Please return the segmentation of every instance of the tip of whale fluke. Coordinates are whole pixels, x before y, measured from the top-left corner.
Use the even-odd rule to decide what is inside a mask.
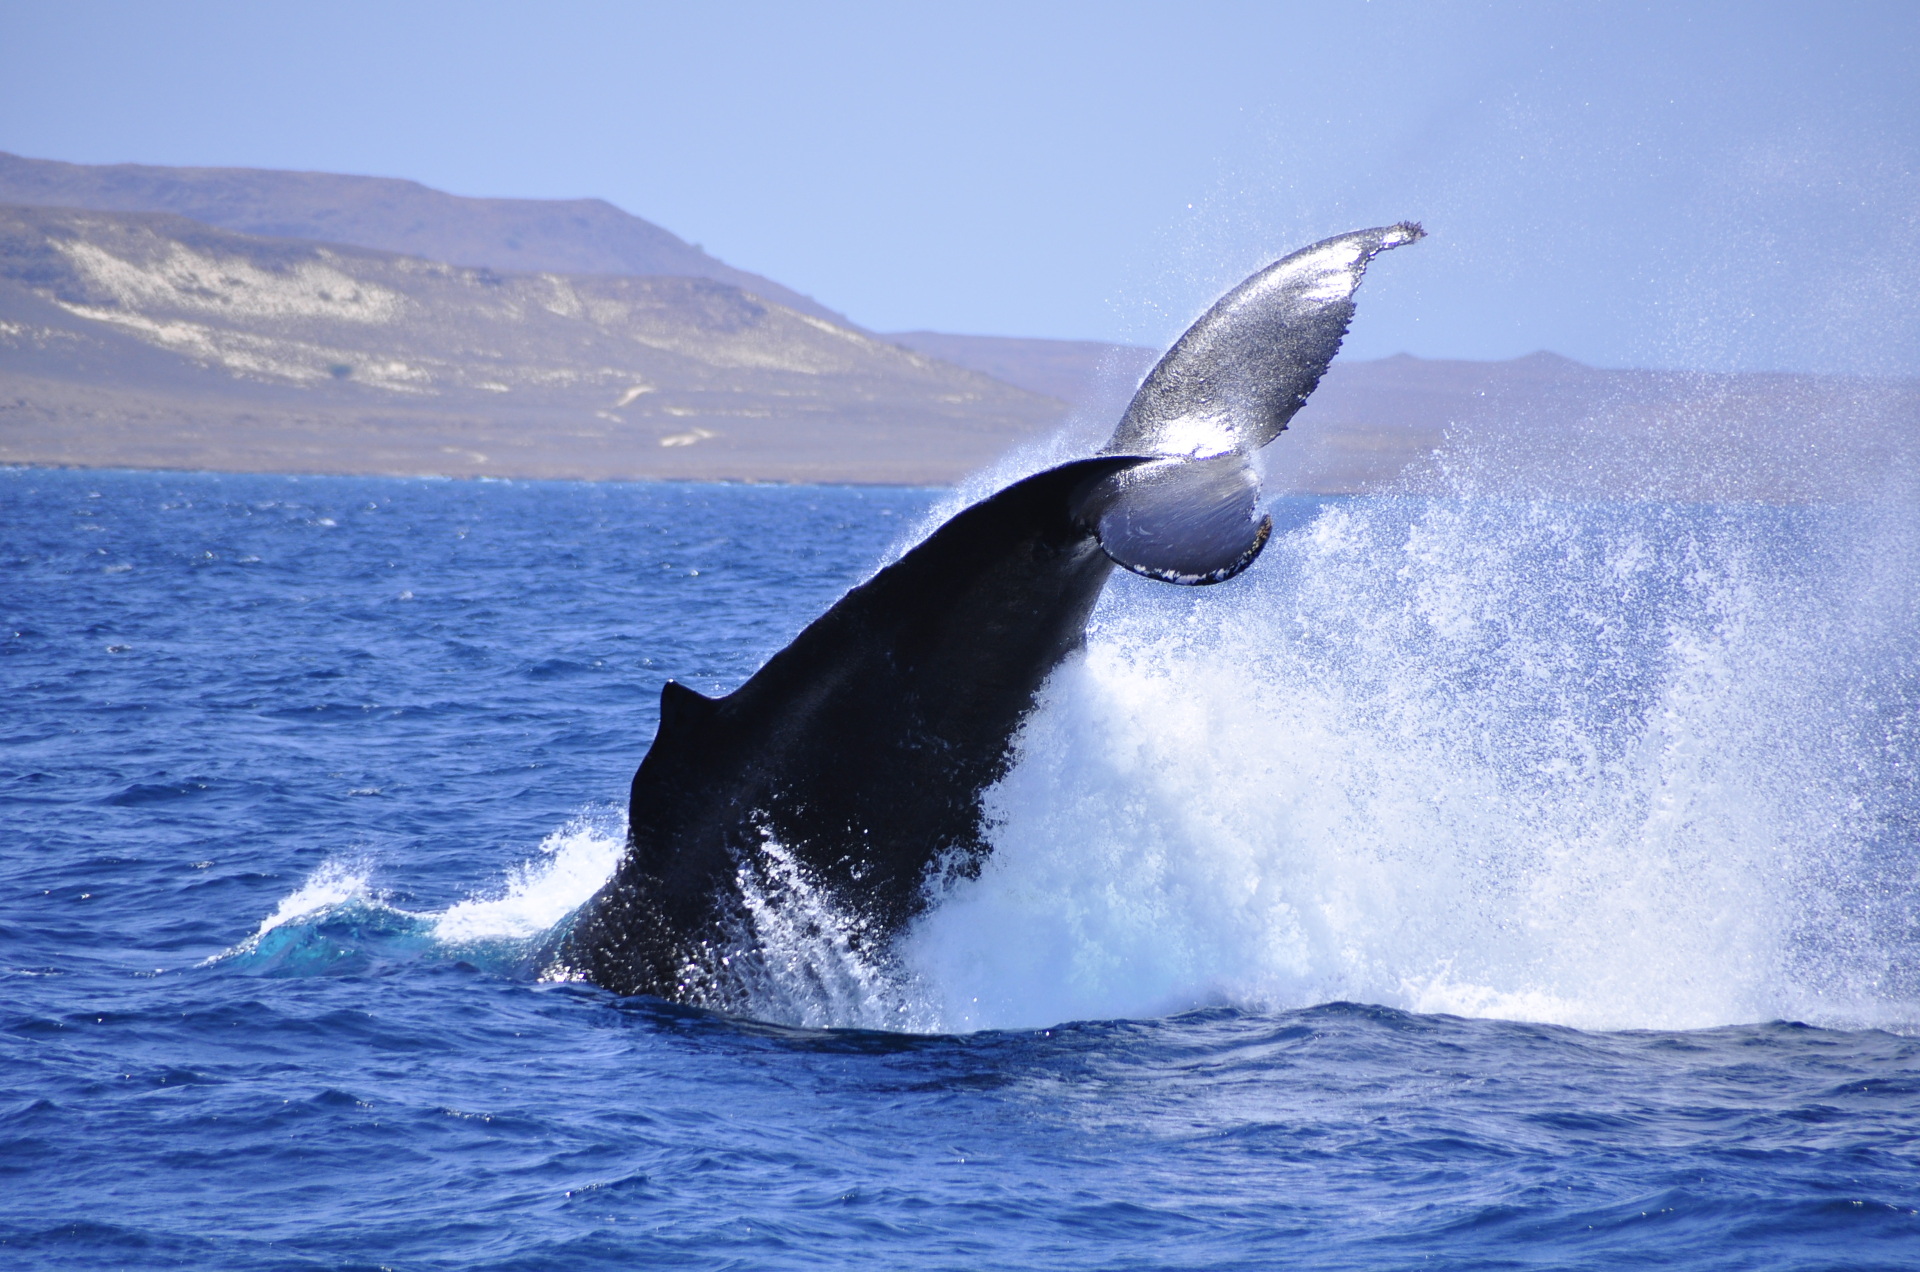
[[[1410,221],[1335,235],[1289,254],[1257,272],[1224,295],[1190,327],[1145,377],[1104,452],[1197,459],[1232,452],[1251,453],[1275,439],[1311,394],[1341,345],[1354,313],[1353,298],[1371,261],[1381,253],[1425,237],[1421,225]]]
[[[761,952],[747,898],[800,886],[850,917],[864,940],[883,947],[926,908],[931,875],[973,872],[988,852],[980,796],[1008,770],[1011,743],[1048,675],[1083,643],[1086,622],[1114,566],[1178,585],[1220,583],[1248,569],[1272,534],[1251,455],[1285,429],[1334,358],[1354,311],[1353,296],[1374,256],[1426,236],[1410,221],[1333,236],[1279,259],[1226,294],[1195,322],[1148,375],[1101,453],[1023,479],[959,513],[893,564],[854,588],[732,693],[712,700],[669,680],[662,690],[659,728],[631,785],[628,848],[613,877],[550,938],[545,966],[612,990],[749,1013]]]

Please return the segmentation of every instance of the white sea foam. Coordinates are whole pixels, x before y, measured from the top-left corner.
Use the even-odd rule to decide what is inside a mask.
[[[1544,504],[1339,505],[1279,543],[1242,582],[1188,594],[1122,580],[1082,657],[1057,674],[1021,738],[1019,763],[988,798],[996,850],[978,879],[957,884],[910,934],[902,954],[931,1017],[952,1030],[1156,1014],[1214,1001],[1277,1009],[1339,999],[1598,1027],[1694,1027],[1783,1016],[1876,1024],[1914,1020],[1912,943],[1899,918],[1920,895],[1911,845],[1886,842],[1887,800],[1912,799],[1890,783],[1886,669],[1913,662],[1912,547],[1860,526],[1775,553],[1778,512],[1607,511]],[[1846,566],[1871,561],[1877,585]]]
[[[264,919],[246,945],[254,945],[274,929],[306,919],[349,903],[377,901],[377,895],[370,885],[370,871],[364,862],[328,861],[281,902],[273,914]]]
[[[412,911],[401,907],[373,883],[374,867],[364,860],[329,860],[289,895],[249,938],[207,962],[259,956],[276,966],[287,964],[290,949],[300,965],[318,970],[340,960],[381,948],[395,954],[469,958],[506,969],[518,968],[537,940],[587,899],[611,874],[624,845],[625,829],[618,817],[596,812],[579,816],[546,837],[535,856],[508,869],[504,879],[440,911]],[[316,930],[331,920],[347,920],[323,941],[313,942]]]
[[[625,830],[604,816],[582,816],[544,838],[537,856],[510,869],[503,885],[486,895],[460,901],[434,917],[434,938],[449,944],[528,939],[546,932],[585,901],[610,877],[623,849]]]
[[[293,929],[350,905],[380,905],[378,894],[371,886],[369,868],[361,861],[331,860],[324,863],[295,890],[280,901],[274,913],[263,919],[255,931],[241,942],[202,961],[203,967],[234,958],[243,958],[259,953],[277,929]]]

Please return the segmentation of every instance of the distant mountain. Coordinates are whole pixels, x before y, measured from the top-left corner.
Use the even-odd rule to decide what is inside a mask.
[[[1406,492],[1582,499],[1648,499],[1690,502],[1790,502],[1920,497],[1920,381],[1761,373],[1736,374],[1596,369],[1549,352],[1501,362],[1435,361],[1400,355],[1370,362],[1337,362],[1281,440],[1266,450],[1272,484],[1280,489],[1355,493],[1392,489]]]
[[[1157,352],[1132,346],[917,332],[875,338],[771,281],[744,274],[606,203],[463,199],[403,181],[311,174],[62,164],[0,156],[0,194],[35,206],[0,208],[0,462],[324,472],[946,483],[1073,419],[1077,437],[1102,438]],[[1544,354],[1500,363],[1435,362],[1408,357],[1337,363],[1267,461],[1274,490],[1539,493],[1572,498],[1839,500],[1920,487],[1920,383],[1832,377],[1608,371]],[[73,209],[73,205],[167,207],[188,214]]]
[[[516,272],[685,276],[715,279],[800,312],[851,328],[850,320],[775,281],[731,267],[664,229],[598,199],[552,200],[476,198],[453,195],[402,179],[257,169],[168,167],[132,164],[82,165],[0,153],[0,203],[129,212],[166,212],[243,233],[354,245],[469,266]]]
[[[887,333],[885,338],[915,351],[982,372],[1008,383],[1074,404],[1107,411],[1117,417],[1134,390],[1161,355],[1161,350],[1103,342],[952,334],[925,331]]]
[[[913,482],[949,482],[1058,422],[1065,405],[706,278],[512,274],[345,246],[237,234],[173,216],[0,206],[0,462],[362,473]]]
[[[1552,353],[1498,362],[1424,360],[1405,355],[1364,362],[1338,360],[1282,439],[1263,453],[1272,490],[1297,492],[1530,493],[1569,498],[1749,499],[1783,501],[1870,498],[1895,488],[1920,496],[1920,382],[1777,374],[1722,374],[1594,369]],[[915,332],[887,334],[899,344],[1072,403],[1092,430],[1116,420],[1160,352],[1130,345]]]

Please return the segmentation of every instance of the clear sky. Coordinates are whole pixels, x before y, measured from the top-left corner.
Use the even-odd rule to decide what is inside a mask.
[[[0,149],[60,160],[302,168],[401,176],[472,195],[600,196],[885,331],[914,328],[1164,343],[1223,287],[1285,249],[1358,225],[1421,218],[1433,237],[1385,261],[1368,284],[1350,352],[1496,358],[1549,348],[1595,364],[1794,369],[1920,375],[1920,3],[1661,3],[966,4],[317,3],[0,0]]]

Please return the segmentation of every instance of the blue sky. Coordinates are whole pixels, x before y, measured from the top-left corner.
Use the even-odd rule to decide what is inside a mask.
[[[1597,364],[1920,373],[1920,5],[1362,3],[1083,5],[196,3],[0,2],[0,150],[68,160],[284,167],[399,175],[467,195],[602,196],[739,264],[803,290],[872,327],[1166,342],[1225,285],[1290,247],[1361,224],[1421,218],[1433,237],[1385,261],[1368,284],[1350,353],[1495,358],[1548,348]]]

